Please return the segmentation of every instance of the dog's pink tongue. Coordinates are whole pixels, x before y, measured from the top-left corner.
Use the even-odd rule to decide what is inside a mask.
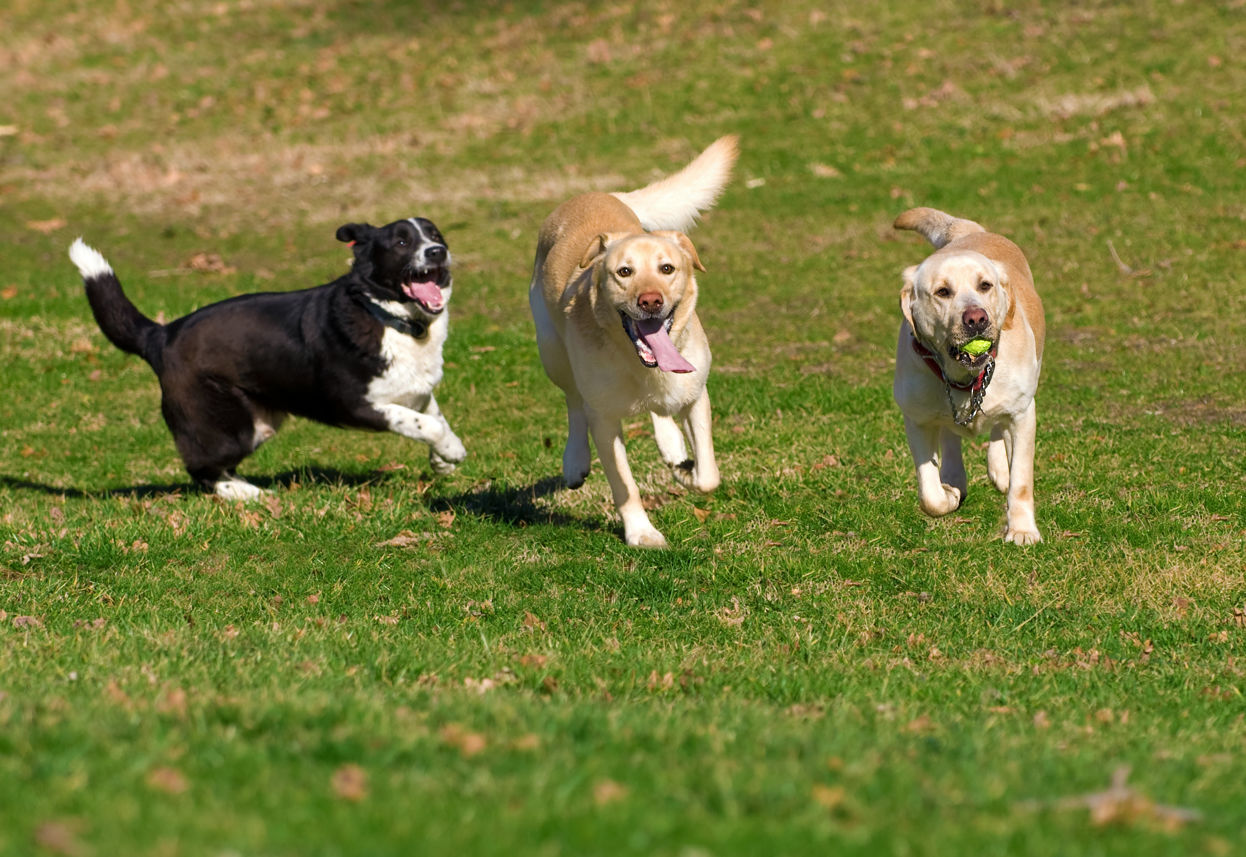
[[[406,295],[413,300],[417,300],[430,310],[436,311],[444,306],[444,300],[441,290],[435,282],[420,282],[403,285],[403,290]]]
[[[690,373],[695,371],[695,367],[684,358],[675,347],[666,330],[664,319],[647,319],[636,322],[637,332],[653,353],[659,368],[665,371],[677,373]]]

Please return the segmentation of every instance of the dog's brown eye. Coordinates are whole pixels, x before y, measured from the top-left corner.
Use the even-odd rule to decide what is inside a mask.
[[[629,277],[633,274],[633,269],[628,266],[621,266],[615,271],[619,276],[624,278]]]
[[[989,291],[993,288],[993,284],[988,281],[982,281],[979,286],[979,291],[984,293]]]
[[[659,268],[660,272],[666,275],[670,275],[675,271],[675,267],[669,263],[664,263]]]
[[[944,286],[934,291],[934,293],[937,297],[944,298],[950,297],[952,293],[948,287]]]

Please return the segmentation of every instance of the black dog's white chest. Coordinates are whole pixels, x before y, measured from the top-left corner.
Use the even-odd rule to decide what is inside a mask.
[[[443,371],[441,348],[446,332],[446,323],[444,316],[431,323],[422,339],[401,333],[390,327],[385,327],[379,344],[379,355],[383,369],[369,383],[365,398],[373,405],[391,403],[421,409],[441,380]]]

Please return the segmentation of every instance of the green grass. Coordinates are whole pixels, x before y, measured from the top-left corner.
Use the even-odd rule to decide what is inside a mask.
[[[1246,830],[1246,382],[1246,163],[1241,3],[665,3],[622,4],[297,2],[133,4],[15,1],[0,28],[0,235],[0,355],[6,399],[0,419],[0,854],[133,855],[598,854],[1234,854]],[[327,282],[344,266],[338,224],[415,215],[436,219],[459,261],[441,404],[471,455],[452,477],[433,479],[423,450],[401,439],[292,422],[242,468],[274,494],[257,507],[226,504],[191,489],[162,421],[151,371],[110,347],[94,326],[65,248],[80,233],[107,255],[140,308],[171,318],[226,295]],[[693,234],[704,263],[701,310],[716,355],[711,384],[723,487],[710,498],[674,492],[642,419],[631,426],[632,463],[672,549],[657,554],[624,547],[599,468],[579,493],[558,489],[564,415],[537,359],[525,297],[537,226],[558,201],[586,189],[628,189],[678,167],[720,133],[742,135],[737,179]],[[971,492],[958,514],[937,522],[921,515],[899,413],[889,398],[901,270],[927,251],[888,224],[914,204],[938,206],[1007,234],[1026,250],[1047,309],[1049,342],[1040,392],[1036,498],[1044,543],[1028,550],[1001,543],[1002,499],[988,484],[981,444],[968,451]],[[185,264],[197,252],[219,253],[229,271],[196,273]],[[1124,768],[1128,791],[1101,797]]]

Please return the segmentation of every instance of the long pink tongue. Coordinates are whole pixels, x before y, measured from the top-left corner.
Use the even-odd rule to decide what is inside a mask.
[[[418,301],[431,311],[436,311],[442,308],[445,302],[441,290],[435,282],[422,282],[403,285],[403,291],[410,299]]]
[[[659,368],[665,371],[677,373],[690,373],[695,371],[695,367],[684,358],[675,347],[668,334],[663,319],[646,319],[636,322],[637,333],[653,352]]]

